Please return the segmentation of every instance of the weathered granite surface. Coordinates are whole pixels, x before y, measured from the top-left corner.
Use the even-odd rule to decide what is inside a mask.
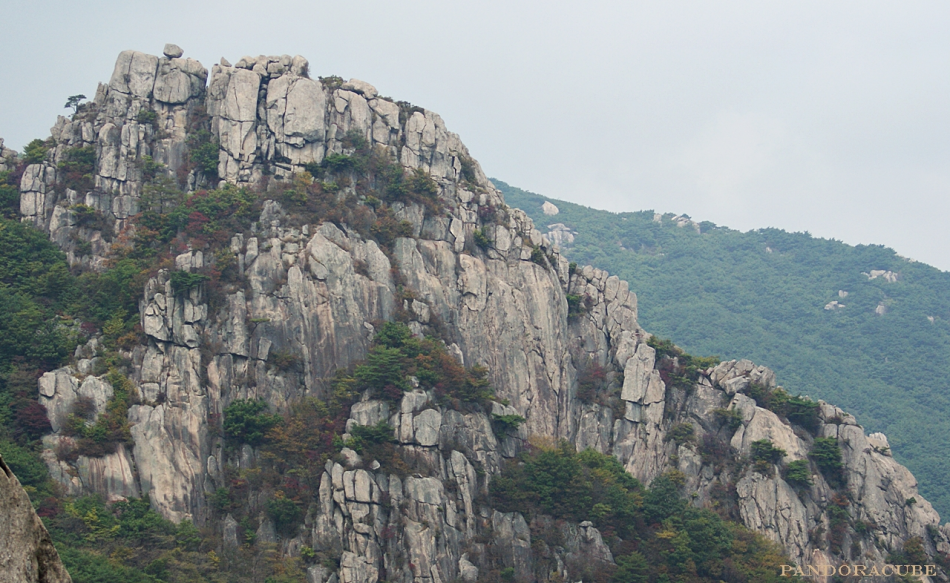
[[[0,456],[0,521],[3,525],[0,537],[0,583],[71,583],[72,579],[63,566],[46,529],[32,507],[27,493],[20,484],[16,477]]]
[[[102,212],[121,231],[138,207],[143,188],[142,161],[149,155],[172,174],[185,167],[189,118],[206,111],[209,131],[220,143],[218,173],[222,181],[253,186],[302,171],[304,165],[344,151],[343,135],[354,130],[410,170],[420,169],[434,180],[447,213],[435,216],[422,205],[395,203],[395,215],[411,224],[412,236],[396,239],[390,255],[343,224],[292,224],[278,202],[268,201],[253,232],[235,233],[228,248],[245,284],[212,309],[205,289],[174,293],[167,268],[148,281],[141,302],[141,324],[148,341],[132,350],[133,380],[143,400],[129,410],[134,446],[101,459],[80,459],[73,468],[48,456],[52,471],[71,493],[96,491],[111,499],[148,494],[155,508],[171,520],[210,521],[207,494],[224,485],[222,467],[228,457],[210,424],[234,399],[261,398],[278,410],[302,396],[323,397],[332,372],[364,357],[378,321],[390,320],[401,307],[416,333],[440,328],[453,354],[467,365],[484,364],[500,399],[496,413],[524,416],[518,435],[498,440],[485,413],[462,413],[435,405],[424,391],[408,392],[396,408],[367,398],[353,407],[348,427],[389,421],[403,449],[418,458],[421,471],[411,476],[387,475],[352,453],[350,465],[327,463],[306,531],[280,543],[288,554],[305,545],[337,554],[339,571],[313,566],[308,576],[316,582],[398,580],[475,581],[488,556],[528,578],[545,569],[566,574],[564,563],[578,556],[613,561],[598,532],[588,523],[567,526],[554,564],[540,560],[523,516],[497,512],[485,503],[489,481],[530,436],[560,438],[613,455],[645,484],[670,468],[683,472],[695,504],[711,503],[717,490],[734,491],[740,520],[782,545],[795,561],[835,561],[810,533],[828,528],[827,509],[835,490],[817,473],[810,488],[796,491],[774,467],[770,476],[746,466],[733,474],[702,458],[696,444],[708,438],[722,442],[728,457],[749,456],[752,442],[766,438],[787,452],[786,461],[806,459],[813,436],[791,426],[744,394],[751,385],[775,386],[775,373],[746,360],[723,363],[704,373],[690,390],[669,388],[660,376],[655,352],[637,321],[637,298],[624,281],[592,266],[572,267],[523,212],[508,207],[461,142],[434,112],[399,106],[359,79],[336,85],[312,80],[303,57],[243,57],[233,67],[225,61],[207,71],[171,46],[163,59],[130,51],[121,53],[110,83],[101,87],[86,115],[58,121],[52,132],[59,144],[46,163],[28,166],[21,185],[21,213],[69,252],[72,262],[100,266],[108,250],[101,233],[76,226],[70,205],[81,202]],[[852,518],[877,525],[873,538],[848,532],[844,545],[879,563],[909,537],[921,536],[929,553],[950,551],[949,531],[919,493],[913,476],[891,458],[884,435],[867,436],[851,415],[823,402],[817,435],[836,439],[842,450]],[[112,389],[104,379],[78,373],[94,358],[95,346],[72,366],[45,374],[38,389],[57,431],[71,403],[85,395],[101,410]],[[65,146],[95,145],[98,163],[93,192],[58,192],[56,163]],[[619,393],[620,408],[578,400],[578,372],[595,364],[607,370],[607,390]],[[201,270],[207,259],[198,250],[180,253],[174,269]],[[297,356],[298,366],[284,372],[267,365],[268,355],[277,350]],[[685,422],[694,426],[695,442],[679,444],[668,438],[673,427]],[[724,426],[715,410],[737,410],[742,422],[735,431]],[[568,294],[584,298],[582,313],[568,314]],[[216,527],[237,544],[234,518]],[[492,242],[486,250],[471,245],[476,228]],[[412,302],[398,296],[394,273],[412,293]],[[92,255],[76,256],[76,239],[91,243]],[[190,169],[186,185],[196,189],[204,178]],[[258,537],[278,540],[263,523]],[[153,123],[138,115],[143,109],[157,113]],[[50,451],[61,435],[47,437]]]

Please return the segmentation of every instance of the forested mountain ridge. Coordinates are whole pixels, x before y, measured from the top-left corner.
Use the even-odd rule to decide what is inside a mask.
[[[448,581],[781,581],[781,565],[867,563],[950,567],[950,533],[881,435],[867,435],[853,416],[833,405],[791,395],[775,385],[775,372],[746,360],[697,359],[638,325],[638,298],[617,275],[568,261],[521,210],[508,206],[457,136],[430,110],[381,96],[368,82],[331,76],[311,79],[307,59],[287,55],[247,57],[206,69],[169,44],[163,58],[132,51],[120,53],[110,82],[18,157],[4,151],[0,265],[0,321],[18,341],[1,343],[0,397],[5,405],[0,441],[4,462],[19,476],[75,581],[443,582]]]
[[[651,211],[615,214],[543,197],[494,180],[510,205],[520,207],[541,226],[561,224],[575,232],[572,242],[562,245],[562,252],[573,261],[599,266],[626,279],[641,301],[640,317],[645,327],[662,336],[672,337],[689,352],[731,358],[747,357],[773,368],[786,389],[840,404],[857,415],[865,428],[886,433],[897,458],[919,477],[922,491],[943,515],[950,513],[950,460],[942,449],[950,434],[950,273],[907,259],[882,246],[852,245],[771,228],[742,233],[707,222],[697,223],[686,216],[658,215]],[[545,215],[541,206],[549,200],[561,211],[555,216]]]

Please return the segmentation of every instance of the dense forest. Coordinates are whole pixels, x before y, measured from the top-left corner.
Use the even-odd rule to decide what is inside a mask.
[[[950,460],[941,447],[950,437],[950,273],[904,258],[884,246],[849,244],[771,228],[743,233],[707,222],[693,222],[688,216],[660,215],[647,211],[615,214],[537,195],[494,179],[509,205],[525,210],[543,233],[558,222],[575,232],[573,242],[562,246],[562,253],[579,264],[589,264],[624,278],[638,295],[640,323],[648,331],[672,339],[690,353],[717,356],[724,360],[747,358],[774,369],[786,390],[829,401],[854,413],[867,430],[886,432],[895,458],[910,469],[920,482],[920,490],[944,517],[950,516]],[[556,216],[545,215],[541,207],[548,200],[560,210]]]

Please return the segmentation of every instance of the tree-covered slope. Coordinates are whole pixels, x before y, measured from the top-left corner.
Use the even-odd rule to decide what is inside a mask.
[[[509,205],[525,210],[543,232],[557,222],[575,231],[574,241],[562,249],[573,262],[598,266],[628,281],[639,298],[640,321],[646,330],[670,338],[692,354],[717,355],[723,359],[748,358],[777,370],[780,383],[793,392],[831,401],[851,411],[868,430],[886,432],[896,458],[918,476],[922,492],[945,518],[950,514],[950,459],[942,448],[950,436],[950,272],[907,260],[884,246],[856,246],[777,229],[762,229],[744,233],[705,222],[698,224],[668,215],[656,217],[653,211],[614,214],[530,193],[495,180]],[[541,206],[548,199],[561,211],[555,216],[544,215]]]

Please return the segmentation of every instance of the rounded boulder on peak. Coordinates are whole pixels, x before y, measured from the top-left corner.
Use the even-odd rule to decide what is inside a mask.
[[[177,45],[172,43],[168,43],[164,45],[163,53],[165,57],[172,58],[180,58],[183,54],[183,49]]]

